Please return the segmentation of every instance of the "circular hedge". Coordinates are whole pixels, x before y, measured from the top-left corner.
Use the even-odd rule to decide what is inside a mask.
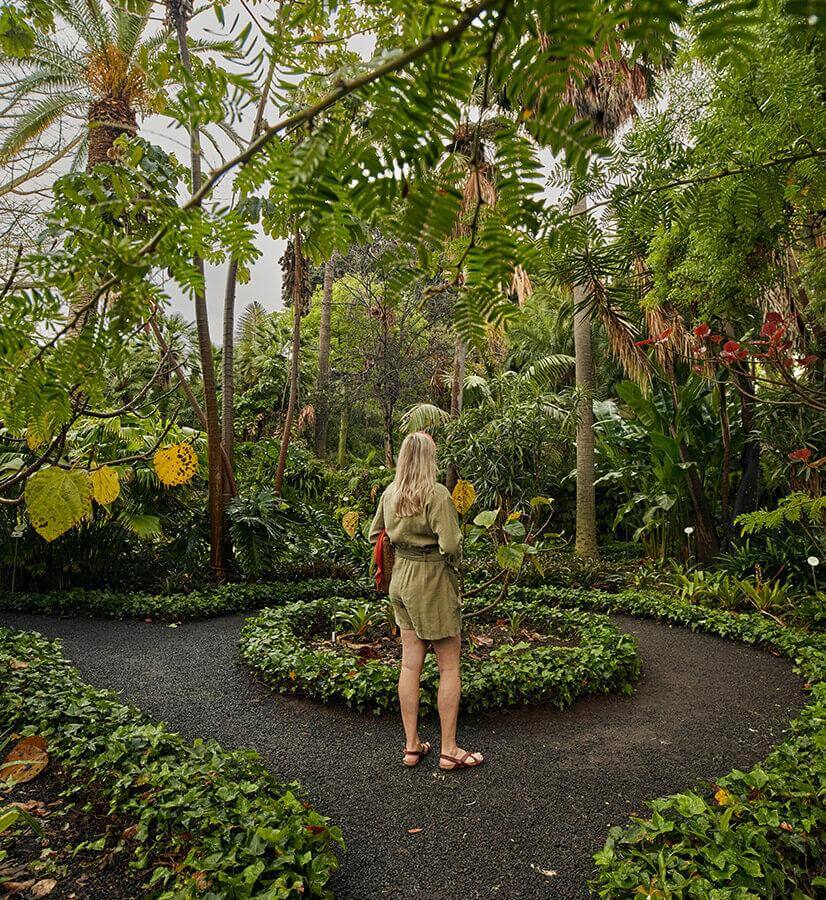
[[[501,647],[484,658],[474,659],[464,650],[462,656],[463,708],[470,712],[545,703],[564,707],[580,696],[630,690],[641,668],[634,637],[619,632],[604,615],[575,610],[554,608],[540,602],[502,602],[478,621],[492,625],[512,616],[562,643],[542,643],[532,646],[523,642]],[[341,616],[387,618],[387,607],[375,598],[325,597],[267,609],[247,621],[240,638],[241,658],[269,684],[282,692],[299,694],[324,701],[340,701],[356,709],[378,713],[397,708],[398,661],[365,658],[346,645],[325,643],[335,628],[341,626]],[[433,654],[428,655],[422,675],[422,710],[435,709],[439,674]]]

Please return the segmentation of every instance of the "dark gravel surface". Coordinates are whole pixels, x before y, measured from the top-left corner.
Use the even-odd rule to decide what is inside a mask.
[[[477,771],[440,774],[433,755],[412,771],[401,766],[402,735],[394,717],[372,718],[294,698],[274,696],[237,662],[238,616],[178,626],[3,614],[0,623],[63,638],[64,648],[90,683],[122,691],[123,697],[189,736],[214,736],[227,747],[254,746],[283,780],[300,779],[314,805],[341,825],[349,849],[333,885],[340,898],[565,898],[587,897],[586,880],[592,873],[591,854],[601,847],[610,824],[622,824],[632,811],[643,812],[645,799],[688,788],[696,782],[752,765],[782,738],[789,721],[804,702],[801,686],[785,661],[743,645],[645,620],[617,617],[618,626],[637,635],[645,669],[634,695],[585,700],[562,712],[545,708],[464,718],[459,739],[465,748],[484,750],[488,763]],[[436,722],[424,722],[423,738],[437,738]]]

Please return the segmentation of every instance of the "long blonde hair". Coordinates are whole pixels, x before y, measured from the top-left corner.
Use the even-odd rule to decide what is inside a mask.
[[[417,432],[407,436],[402,443],[398,456],[394,487],[394,506],[397,517],[409,517],[421,512],[427,499],[435,486],[437,473],[435,444],[429,433]]]

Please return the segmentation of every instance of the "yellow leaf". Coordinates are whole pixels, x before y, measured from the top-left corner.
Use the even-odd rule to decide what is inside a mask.
[[[164,446],[156,452],[154,459],[155,470],[161,482],[167,486],[178,486],[188,483],[193,478],[197,471],[198,463],[197,455],[191,446],[186,442]]]
[[[118,473],[114,468],[107,466],[102,466],[90,472],[92,487],[93,497],[96,502],[102,505],[110,504],[116,500],[120,492],[120,486]]]
[[[515,521],[521,518],[522,512],[518,510],[510,513],[507,517],[507,522]]]
[[[460,515],[466,514],[476,500],[476,494],[475,489],[471,482],[464,480],[458,480],[451,495],[454,505]]]
[[[719,805],[723,806],[730,805],[733,801],[733,797],[728,791],[723,788],[719,788],[714,795],[714,798]]]
[[[28,479],[24,492],[26,506],[32,526],[45,540],[52,541],[92,514],[92,487],[89,473],[82,470],[70,470],[50,466],[37,472]]]
[[[342,518],[342,527],[349,537],[353,538],[355,537],[359,519],[359,512],[351,510],[345,513]]]

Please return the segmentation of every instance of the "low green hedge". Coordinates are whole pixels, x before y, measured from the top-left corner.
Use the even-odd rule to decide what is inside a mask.
[[[277,603],[298,601],[316,597],[323,593],[355,596],[365,591],[364,584],[353,579],[315,578],[290,582],[245,583],[229,584],[177,594],[123,593],[100,590],[77,589],[42,594],[30,593],[0,594],[0,611],[113,618],[150,618],[168,621],[185,621],[248,611]]]
[[[790,737],[748,772],[735,770],[710,785],[649,802],[650,818],[632,818],[632,826],[612,828],[603,850],[594,856],[600,872],[592,887],[599,897],[612,898],[636,895],[679,898],[801,900],[826,894],[826,635],[786,629],[757,614],[737,614],[703,608],[651,594],[582,592],[548,586],[527,592],[532,599],[551,603],[655,618],[768,648],[788,658],[810,687],[809,703],[790,727]]]
[[[519,613],[535,628],[568,639],[578,639],[579,646],[538,646],[525,652],[501,648],[485,661],[462,657],[463,709],[472,712],[539,703],[551,703],[563,708],[581,695],[608,693],[615,690],[629,690],[640,669],[634,637],[619,633],[605,617],[572,610],[547,609],[543,604],[510,602],[500,604],[488,619]],[[345,646],[334,652],[310,648],[306,639],[313,634],[329,634],[333,629],[333,616],[354,607],[356,602],[340,597],[321,597],[313,601],[269,608],[247,622],[240,639],[241,658],[271,685],[283,692],[298,693],[324,701],[339,700],[354,708],[377,713],[397,708],[398,667],[380,660],[363,660]],[[421,709],[433,709],[436,704],[438,673],[434,659],[429,654],[422,676]],[[382,617],[382,610],[376,605],[376,615]]]
[[[282,785],[270,774],[253,751],[226,751],[213,741],[189,743],[135,709],[119,702],[113,693],[88,686],[61,655],[58,642],[46,640],[41,635],[0,629],[0,729],[45,736],[50,754],[72,778],[68,791],[81,794],[88,786],[108,800],[111,814],[138,827],[129,845],[135,867],[146,870],[154,895],[165,900],[198,896],[244,898],[330,897],[327,881],[339,864],[334,851],[343,846],[340,831],[296,796],[298,785]]]

